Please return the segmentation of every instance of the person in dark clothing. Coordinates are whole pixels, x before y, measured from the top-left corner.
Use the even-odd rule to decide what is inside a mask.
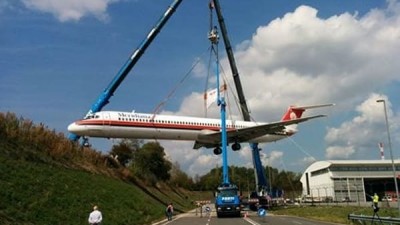
[[[166,208],[166,214],[168,221],[171,221],[172,220],[173,210],[174,212],[173,204],[171,203],[169,203]]]

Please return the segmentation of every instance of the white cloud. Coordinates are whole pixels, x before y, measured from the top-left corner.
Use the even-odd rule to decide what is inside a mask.
[[[242,146],[242,147],[240,151],[235,151],[237,152],[230,151],[229,155],[230,154],[231,154],[235,157],[230,157],[232,160],[231,164],[232,163],[237,166],[241,166],[249,168],[251,168],[253,167],[252,158],[252,154],[250,146],[247,144],[244,143],[240,145]],[[262,154],[262,152],[260,152],[260,157]]]
[[[284,153],[283,152],[274,150],[269,153],[269,157],[262,161],[264,165],[269,165],[273,167],[278,167],[278,162],[282,162],[283,157]]]
[[[306,166],[310,165],[316,161],[316,160],[315,158],[311,156],[306,156],[308,157],[305,157],[301,159],[301,163]]]
[[[398,124],[400,121],[398,116],[394,115],[392,110],[391,105],[386,96],[380,95],[373,93],[366,100],[356,107],[356,111],[358,114],[352,119],[344,122],[338,127],[329,128],[325,137],[326,142],[329,146],[326,150],[326,157],[329,159],[345,159],[354,158],[356,154],[365,158],[372,156],[377,160],[378,154],[366,154],[372,150],[378,153],[378,142],[386,142],[387,135],[384,111],[384,107],[381,103],[377,103],[376,100],[381,99],[385,99],[386,103],[386,108],[388,112],[388,118],[391,118],[390,124]],[[398,126],[391,126],[392,133],[398,133]]]
[[[397,50],[400,45],[400,20],[385,16],[384,11],[375,10],[359,19],[349,13],[345,13],[325,19],[319,18],[316,9],[306,6],[300,6],[295,11],[273,21],[267,25],[259,27],[250,41],[244,41],[247,43],[235,54],[242,74],[247,74],[241,77],[251,110],[258,119],[265,119],[266,104],[268,104],[268,111],[272,111],[276,119],[278,110],[284,109],[287,105],[303,103],[336,102],[346,105],[351,105],[361,100],[372,90],[379,88],[391,81],[399,79],[397,72],[400,68],[399,64],[394,59],[398,58],[400,54]],[[380,17],[375,15],[380,12]]]
[[[191,176],[199,175],[203,175],[209,172],[211,169],[222,165],[221,160],[221,156],[214,155],[212,149],[205,149],[193,150],[193,142],[189,141],[160,141],[161,145],[164,147],[167,158],[174,162],[179,162],[181,169]]]
[[[380,89],[389,83],[400,78],[397,73],[400,69],[400,65],[395,59],[400,57],[399,49],[400,45],[400,15],[391,13],[397,4],[392,2],[389,9],[381,10],[373,10],[360,18],[347,12],[327,18],[319,18],[317,9],[307,6],[300,6],[294,11],[274,20],[268,24],[259,27],[250,40],[244,40],[239,46],[235,53],[236,60],[241,76],[242,83],[248,104],[254,118],[260,121],[274,121],[279,118],[288,105],[336,102],[340,111],[345,110],[356,103],[362,101],[371,91]],[[178,113],[183,112],[187,115],[192,115],[201,110],[202,104],[192,98],[197,94],[193,93],[183,103]],[[221,59],[225,72],[230,70],[226,59]],[[229,83],[234,90],[234,84],[231,79]]]
[[[56,0],[58,1],[50,0],[22,0],[25,6],[30,9],[53,14],[58,20],[62,22],[71,21],[79,21],[82,17],[91,15],[102,21],[106,21],[110,18],[107,13],[107,9],[108,5],[120,1],[118,0],[62,0]]]
[[[331,146],[326,149],[326,158],[329,159],[349,159],[355,152],[355,150],[353,146]]]
[[[231,154],[236,157],[232,157],[233,159],[232,163],[237,166],[241,166],[249,168],[253,168],[252,155],[251,149],[249,145],[243,143],[242,145],[242,149],[239,151],[235,151],[237,152],[230,151],[229,154]],[[264,166],[269,165],[276,166],[280,165],[277,163],[281,161],[283,156],[283,152],[274,150],[274,151],[267,152],[262,150],[260,152],[259,153],[261,161]],[[261,148],[262,149],[264,148],[260,146]]]
[[[336,115],[354,113],[354,105],[358,105],[356,109],[357,115],[353,119],[347,120],[336,126],[331,126],[327,131],[325,139],[327,148],[325,157],[329,159],[338,158],[348,158],[365,155],[365,151],[376,147],[376,143],[386,137],[383,121],[382,106],[375,102],[377,98],[388,98],[379,94],[373,94],[372,90],[383,90],[387,84],[400,80],[398,74],[400,65],[397,61],[400,56],[400,9],[398,1],[389,1],[388,8],[383,10],[374,9],[362,16],[352,14],[347,12],[326,18],[319,18],[317,9],[307,6],[300,6],[294,11],[274,20],[268,24],[259,27],[250,39],[238,44],[235,54],[240,74],[245,74],[241,78],[247,101],[253,117],[258,121],[278,121],[288,105],[299,105],[334,102]],[[184,160],[189,173],[203,171],[200,166],[213,167],[220,162],[220,158],[191,150],[192,145],[186,145],[180,151],[170,151],[171,158]],[[203,93],[193,92],[183,101],[179,110],[172,114],[203,116]],[[252,167],[250,150],[243,144],[245,148],[237,154],[232,162]],[[391,111],[390,102],[387,100],[389,116],[395,120],[397,113]],[[221,59],[225,71],[230,71],[226,59]],[[316,160],[312,157],[303,159],[303,164]],[[270,152],[270,157],[283,157],[277,153]],[[218,116],[218,109],[214,108],[211,115]],[[398,132],[398,128],[394,127],[396,123],[392,122],[393,133]],[[264,165],[268,161],[263,157]],[[200,71],[205,74],[203,66]]]
[[[189,166],[188,171],[189,174],[203,174],[207,173],[213,168],[222,166],[221,157],[222,156],[218,156],[211,154],[205,154],[203,153]]]

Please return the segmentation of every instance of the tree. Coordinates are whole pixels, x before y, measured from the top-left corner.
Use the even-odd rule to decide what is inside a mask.
[[[141,142],[140,140],[134,139],[122,139],[117,145],[113,145],[110,154],[116,159],[117,159],[120,164],[124,166],[128,166],[131,162],[134,156],[134,152],[135,152],[139,149]]]
[[[222,182],[222,168],[220,167],[216,167],[218,168],[212,168],[210,172],[200,177],[200,182],[199,180],[197,187],[198,185],[199,190],[210,190],[214,191],[218,185]]]
[[[171,184],[176,186],[177,187],[182,187],[191,190],[194,188],[193,185],[193,180],[184,172],[180,169],[180,166],[178,162],[175,162],[172,166],[170,173],[171,177],[170,182]]]
[[[232,183],[236,184],[242,192],[248,191],[250,192],[255,190],[255,184],[254,169],[252,168],[238,167],[234,166],[230,166],[229,169],[230,176]]]
[[[279,171],[278,169],[267,166],[265,169],[265,173],[267,176],[268,185],[271,180],[271,185],[273,190],[284,190],[286,194],[289,192],[294,193],[301,192],[302,188],[302,185],[300,181],[301,174],[296,173],[288,171]],[[239,187],[241,191],[253,191],[256,189],[255,185],[255,181],[254,172],[253,168],[238,167],[234,166],[229,166],[230,181],[235,184]],[[197,190],[214,190],[217,185],[221,183],[222,169],[221,167],[211,169],[207,174],[200,177],[198,175],[194,178],[195,184]]]
[[[171,170],[171,162],[165,159],[165,155],[164,148],[157,142],[148,142],[136,151],[134,152],[133,163],[131,167],[135,175],[154,183],[160,180],[162,181],[166,181],[170,179],[169,171]]]

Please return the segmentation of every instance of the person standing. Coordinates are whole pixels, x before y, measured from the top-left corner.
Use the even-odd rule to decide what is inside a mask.
[[[374,192],[373,200],[373,204],[374,212],[376,209],[376,213],[379,209],[378,204],[379,200],[379,196],[375,193]]]
[[[171,204],[170,202],[167,206],[166,211],[166,213],[168,221],[171,221],[172,220],[173,210],[174,212],[173,206],[172,202]]]
[[[88,221],[90,225],[100,225],[102,221],[102,213],[99,211],[97,206],[94,206],[92,211],[89,216]]]

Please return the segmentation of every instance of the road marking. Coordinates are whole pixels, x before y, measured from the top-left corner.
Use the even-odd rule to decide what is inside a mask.
[[[244,218],[244,220],[253,225],[260,225],[260,224],[248,218]]]

